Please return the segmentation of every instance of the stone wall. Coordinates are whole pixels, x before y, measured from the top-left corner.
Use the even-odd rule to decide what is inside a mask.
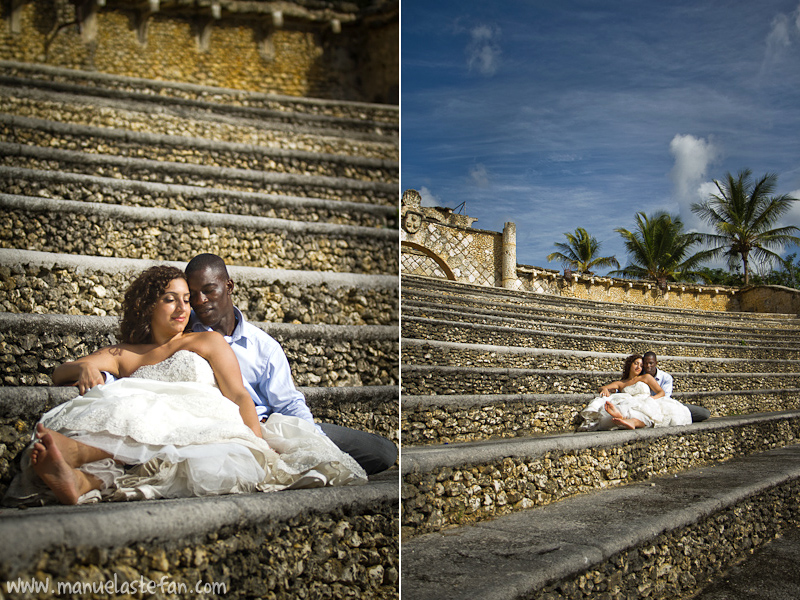
[[[402,489],[403,507],[403,537],[411,536],[459,525],[492,519],[516,510],[545,505],[573,495],[655,477],[783,446],[796,440],[800,432],[800,419],[793,418],[767,422],[759,422],[732,427],[686,429],[683,435],[664,434],[652,429],[625,443],[614,443],[614,432],[602,432],[608,441],[601,446],[572,450],[554,450],[535,457],[509,457],[502,460],[442,468],[432,472],[404,474]]]
[[[800,290],[793,289],[780,286],[761,286],[759,287],[749,287],[741,290],[738,295],[740,310],[750,312],[762,312],[800,315]]]
[[[653,281],[626,280],[609,277],[572,274],[568,277],[556,270],[516,264],[516,272],[503,262],[516,259],[515,252],[508,253],[507,233],[516,231],[513,223],[507,223],[503,233],[472,229],[472,225],[477,219],[455,213],[449,208],[422,207],[420,194],[414,190],[406,190],[403,195],[401,213],[401,273],[511,289],[587,300],[684,309],[736,312],[740,311],[800,314],[800,292],[777,286],[766,286],[740,291],[736,288],[671,282],[660,285]]]
[[[301,2],[280,3],[282,11],[264,12],[243,2],[224,2],[218,19],[209,8],[181,9],[179,3],[162,1],[159,12],[151,13],[141,8],[141,3],[111,0],[93,13],[86,13],[78,30],[72,4],[63,0],[21,3],[19,10],[4,14],[0,27],[0,58],[136,77],[152,78],[288,95],[374,102],[397,102],[398,55],[398,3],[384,3],[370,15],[359,14],[353,5],[332,3],[320,10],[304,7]]]
[[[448,279],[465,283],[495,287],[502,286],[503,235],[495,232],[472,229],[472,224],[476,219],[458,214],[449,209],[421,207],[419,194],[411,189],[403,194],[401,214],[401,273]]]

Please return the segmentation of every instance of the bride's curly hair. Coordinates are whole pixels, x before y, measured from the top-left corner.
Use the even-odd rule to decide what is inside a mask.
[[[186,279],[184,272],[175,267],[163,265],[151,267],[142,272],[131,284],[125,293],[122,305],[123,314],[120,325],[121,333],[121,339],[122,343],[141,344],[151,342],[151,318],[157,301],[164,293],[169,283],[175,279]]]
[[[633,363],[638,359],[640,359],[643,357],[639,354],[633,354],[626,358],[623,369],[621,380],[625,380],[628,379],[629,373]]]

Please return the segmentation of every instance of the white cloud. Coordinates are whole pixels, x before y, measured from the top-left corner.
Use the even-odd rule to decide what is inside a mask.
[[[706,200],[710,192],[716,191],[716,187],[712,182],[706,181],[709,166],[720,158],[720,151],[711,140],[706,140],[689,135],[676,134],[670,143],[670,151],[675,160],[671,175],[674,188],[674,197],[679,206],[680,214],[689,229],[701,227],[701,223],[691,211],[691,207],[693,203]]]
[[[489,177],[488,172],[486,168],[483,164],[478,164],[470,169],[470,176],[472,181],[477,187],[482,188],[487,188],[489,185]]]
[[[768,66],[784,57],[787,51],[800,37],[800,3],[790,16],[784,13],[780,13],[773,18],[772,25],[770,30],[766,38],[766,48],[763,68]]]
[[[466,48],[467,60],[467,64],[470,71],[477,70],[481,75],[490,76],[496,72],[499,65],[501,50],[497,42],[500,32],[499,28],[482,25],[473,28],[470,32],[471,39]]]
[[[438,197],[433,194],[429,188],[422,186],[418,191],[420,195],[422,200],[421,205],[431,207],[443,206]]]

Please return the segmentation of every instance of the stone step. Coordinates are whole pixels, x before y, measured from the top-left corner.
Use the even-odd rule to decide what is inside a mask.
[[[714,324],[720,326],[735,327],[744,322],[748,327],[752,323],[769,323],[770,326],[795,328],[799,325],[797,315],[791,314],[718,311],[674,308],[670,307],[603,302],[569,297],[518,291],[434,280],[404,275],[404,301],[434,302],[465,306],[490,307],[557,316],[567,315],[575,319],[590,319],[615,317],[622,322],[639,321],[649,322]]]
[[[614,353],[628,355],[651,350],[658,355],[717,358],[745,358],[763,360],[787,359],[792,360],[800,359],[800,351],[796,348],[785,348],[779,345],[750,346],[736,343],[719,344],[707,339],[703,342],[688,342],[681,340],[663,340],[652,335],[636,337],[624,337],[620,335],[610,335],[606,336],[542,331],[521,328],[478,324],[436,319],[425,319],[403,314],[401,326],[402,338],[527,348],[544,348],[573,351]]]
[[[784,347],[800,347],[800,332],[793,330],[775,330],[765,325],[755,328],[739,328],[738,331],[728,332],[709,329],[702,325],[686,326],[686,328],[674,328],[668,324],[654,323],[637,323],[626,325],[610,322],[597,321],[593,322],[574,322],[559,320],[499,316],[463,309],[456,311],[448,309],[409,307],[404,303],[404,314],[420,318],[447,320],[462,323],[470,323],[513,327],[519,329],[605,336],[648,337],[663,341],[678,340],[689,342],[705,342],[711,335],[717,343],[735,343],[753,346],[778,344]]]
[[[3,210],[0,228],[0,246],[48,252],[174,261],[177,255],[192,256],[200,252],[211,252],[234,264],[273,268],[389,275],[397,273],[397,232],[388,230],[321,223],[310,223],[268,218],[113,205],[0,194],[0,206]]]
[[[512,394],[402,395],[401,416],[400,424],[404,448],[420,445],[446,444],[504,438],[557,434],[575,430],[581,422],[579,412],[595,397],[595,393],[573,394]],[[800,388],[777,389],[723,390],[704,392],[677,392],[672,396],[678,401],[704,407],[710,411],[712,417],[730,416],[800,409]]]
[[[201,585],[199,597],[224,597],[232,594],[265,597],[307,597],[310,589],[324,597],[396,598],[399,575],[399,539],[397,534],[398,498],[396,471],[391,470],[366,485],[199,498],[113,503],[70,507],[54,506],[0,510],[0,538],[13,541],[0,547],[0,576],[5,580],[49,579],[54,589],[65,582],[108,582],[113,596],[137,597],[142,592],[125,593],[124,584],[154,581],[153,591],[164,597],[187,597]],[[212,584],[225,584],[225,589],[207,587]]]
[[[317,198],[396,207],[399,187],[395,184],[322,176],[282,173],[236,168],[223,168],[201,165],[167,162],[142,158],[133,158],[8,143],[4,141],[0,143],[0,165],[43,171],[53,171],[125,179],[257,193]]]
[[[546,369],[525,369],[423,365],[410,365],[404,362],[401,366],[402,374],[402,393],[416,395],[510,394],[514,393],[527,394],[535,393],[566,394],[593,392],[605,384],[619,379],[620,372],[585,371]],[[772,373],[739,372],[735,373],[691,373],[672,372],[675,392],[756,389],[783,389],[800,387],[800,372]]]
[[[343,201],[270,194],[255,193],[185,185],[177,185],[79,174],[56,171],[47,171],[0,166],[0,192],[5,194],[124,205],[254,216],[302,221],[392,229],[397,228],[397,208],[393,207]]]
[[[539,369],[576,370],[617,372],[617,379],[622,378],[622,369],[627,355],[614,353],[590,352],[457,343],[432,340],[402,339],[402,361],[409,364],[466,367],[523,368],[535,367]],[[666,372],[718,373],[758,372],[773,373],[800,372],[800,360],[745,358],[718,358],[658,356],[658,367]]]
[[[760,320],[745,323],[741,321],[717,323],[712,316],[705,320],[694,317],[687,321],[675,319],[633,319],[628,316],[580,311],[556,311],[530,307],[519,309],[514,305],[491,304],[487,302],[478,304],[465,301],[454,303],[446,299],[438,301],[432,297],[429,301],[408,300],[406,295],[404,299],[404,308],[409,314],[421,317],[471,321],[480,320],[488,322],[540,329],[550,327],[577,327],[583,329],[612,329],[619,332],[651,330],[657,327],[660,332],[685,335],[689,333],[697,335],[701,332],[712,335],[716,338],[722,337],[733,338],[761,336],[765,335],[782,336],[793,341],[800,332],[800,320],[771,322]]]
[[[338,325],[396,325],[398,321],[398,281],[396,276],[351,274],[265,269],[230,265],[227,270],[236,283],[233,301],[251,319],[257,321]],[[165,263],[156,261],[70,255],[0,248],[0,311],[13,313],[60,314],[111,316],[120,314],[123,294],[134,277],[150,266]],[[183,270],[185,262],[168,262]]]
[[[67,91],[100,98],[149,100],[160,106],[191,107],[210,111],[216,114],[244,115],[253,118],[283,119],[286,123],[299,123],[327,128],[365,131],[381,135],[398,135],[399,107],[383,104],[321,99],[262,93],[203,85],[147,79],[55,67],[47,65],[3,60],[0,64],[0,73],[15,84],[22,84],[48,91]]]
[[[687,469],[712,466],[734,459],[797,443],[800,432],[800,409],[780,412],[716,418],[686,426],[588,433],[578,433],[410,448],[404,446],[401,467],[403,479],[403,538],[461,525],[494,519],[508,513],[555,503],[573,495],[644,481],[667,474],[681,476]]]
[[[398,383],[398,349],[397,328],[393,326],[349,326],[281,324],[252,322],[277,340],[283,348],[289,360],[295,382],[299,386],[322,387],[392,386]],[[0,313],[0,370],[3,386],[52,385],[50,374],[58,364],[84,356],[101,347],[116,343],[117,318],[112,317],[20,314]]]
[[[79,150],[87,154],[113,155],[123,158],[146,158],[160,162],[175,162],[221,168],[236,168],[277,173],[334,177],[367,181],[396,183],[398,179],[398,163],[390,160],[295,150],[249,144],[220,141],[109,128],[78,125],[28,117],[21,117],[0,113],[0,135],[7,143],[67,150]]]
[[[87,95],[84,86],[50,86],[46,89],[31,86],[30,80],[0,76],[0,94],[4,113],[24,117],[31,117],[83,125],[116,128],[156,134],[177,135],[226,142],[242,142],[260,146],[284,148],[311,152],[357,156],[398,161],[397,137],[363,130],[363,124],[359,122],[352,124],[355,131],[344,128],[326,127],[315,121],[308,122],[307,115],[290,114],[259,109],[244,109],[244,114],[236,114],[229,108],[221,112],[219,106],[211,103],[197,103],[193,106],[168,104],[148,96],[109,98]]]
[[[711,468],[703,467],[637,484],[582,495],[540,508],[403,542],[402,555],[402,587],[404,600],[448,600],[482,598],[488,600],[578,598],[688,598],[704,584],[787,528],[796,527],[800,484],[800,446],[794,445],[734,459]]]

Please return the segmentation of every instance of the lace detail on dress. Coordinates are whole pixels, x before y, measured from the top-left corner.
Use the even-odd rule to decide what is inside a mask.
[[[632,396],[641,395],[651,396],[651,388],[644,381],[640,381],[632,385],[623,388],[622,392],[626,393]]]
[[[129,376],[133,378],[147,379],[165,382],[193,382],[206,383],[217,387],[211,367],[207,361],[196,353],[186,350],[180,350],[162,362],[152,365],[146,365],[139,368]]]

